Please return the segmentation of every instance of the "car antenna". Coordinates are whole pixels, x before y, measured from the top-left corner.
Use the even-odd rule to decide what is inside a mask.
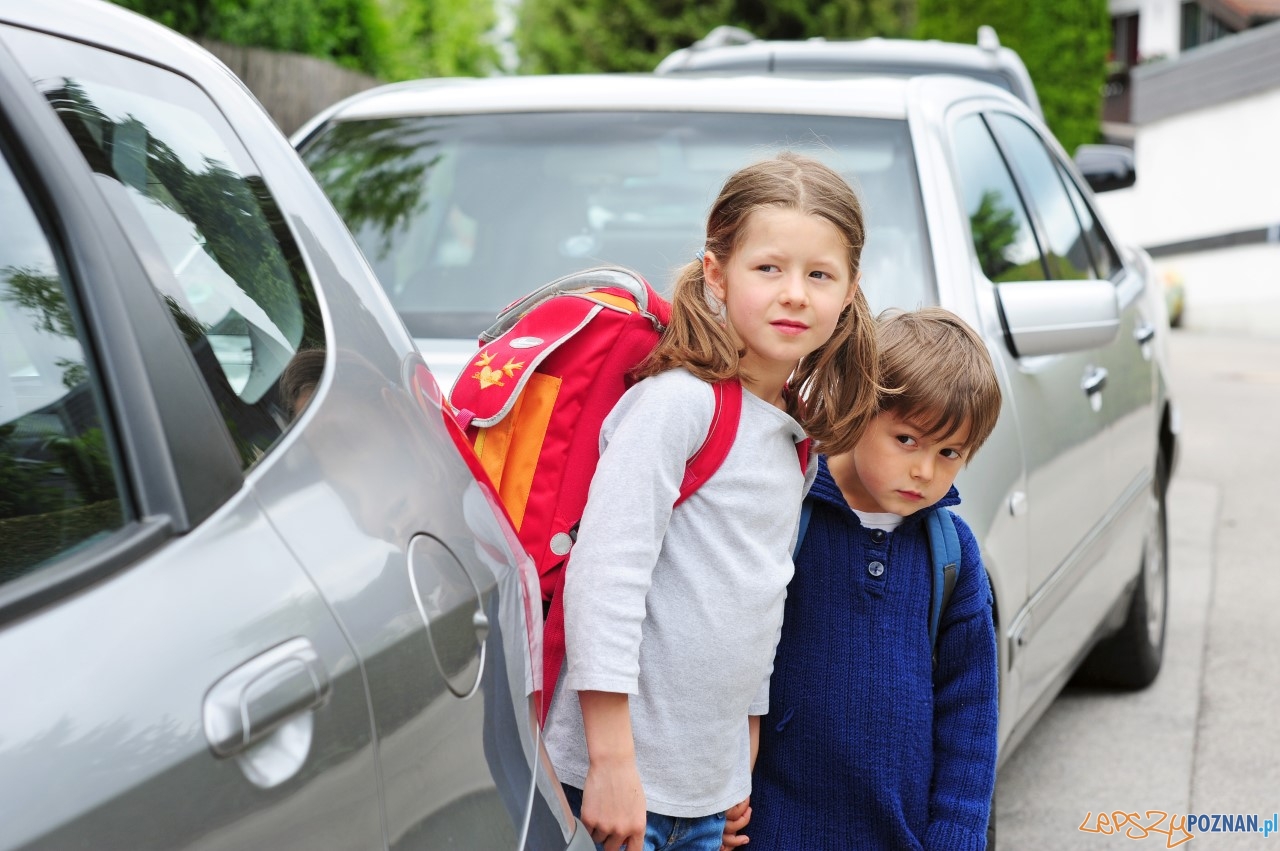
[[[710,49],[725,46],[746,44],[758,40],[754,34],[744,28],[728,25],[721,25],[714,28],[705,36],[691,45],[692,50]]]
[[[979,47],[986,51],[994,53],[1000,48],[1001,44],[995,29],[991,26],[985,24],[978,27],[977,34],[977,43]]]

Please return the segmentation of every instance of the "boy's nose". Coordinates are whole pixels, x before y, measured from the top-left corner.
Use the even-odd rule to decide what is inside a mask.
[[[932,458],[919,460],[915,465],[914,478],[924,481],[930,481],[932,477],[933,463]]]

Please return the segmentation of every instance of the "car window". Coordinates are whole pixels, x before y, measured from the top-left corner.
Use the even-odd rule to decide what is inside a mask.
[[[1050,153],[1037,133],[1021,119],[1006,113],[993,113],[987,117],[1004,146],[1012,166],[1022,178],[1022,186],[1028,196],[1027,200],[1038,221],[1045,241],[1044,253],[1051,279],[1086,279],[1095,277],[1088,246],[1074,206],[1062,182],[1061,174]]]
[[[1022,199],[1002,155],[981,116],[970,114],[956,123],[953,135],[954,155],[975,252],[984,274],[993,282],[1045,279],[1047,275],[1039,247]]]
[[[1114,247],[1074,180],[1064,166],[1055,159],[1059,174],[1076,210],[1077,214],[1082,225],[1098,277],[1102,279],[1113,279],[1123,267]]]
[[[88,359],[62,269],[30,203],[6,160],[0,160],[0,543],[0,585],[17,578],[124,525],[125,514],[93,370]]]
[[[617,264],[636,269],[662,291],[702,243],[708,211],[726,177],[740,167],[789,146],[825,160],[849,179],[864,201],[868,231],[862,271],[865,291],[874,307],[936,303],[910,136],[905,121],[832,117],[650,112],[602,113],[569,112],[410,117],[340,122],[330,125],[303,149],[302,155],[356,237],[392,301],[415,337],[475,338],[508,303],[548,281],[595,264]]]
[[[156,67],[101,50],[17,30],[6,40],[66,127],[95,173],[108,185],[106,193],[140,256],[160,259],[151,265],[152,278],[189,346],[246,467],[254,463],[284,431],[292,413],[277,384],[283,372],[298,353],[324,348],[323,326],[315,294],[293,239],[261,175],[212,101],[191,81]]]

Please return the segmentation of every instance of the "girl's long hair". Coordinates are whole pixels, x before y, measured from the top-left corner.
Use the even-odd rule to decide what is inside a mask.
[[[874,320],[860,286],[851,303],[842,313],[833,336],[799,362],[789,382],[788,407],[823,452],[834,454],[850,450],[876,411],[879,387]],[[708,216],[705,249],[725,263],[740,243],[750,214],[762,208],[789,209],[827,219],[838,229],[848,249],[851,274],[856,278],[866,235],[861,206],[853,190],[838,173],[815,159],[789,151],[740,169],[727,180]],[[724,324],[723,306],[707,289],[701,259],[684,265],[674,285],[671,320],[654,352],[635,371],[638,379],[681,366],[706,382],[740,377],[740,352]]]

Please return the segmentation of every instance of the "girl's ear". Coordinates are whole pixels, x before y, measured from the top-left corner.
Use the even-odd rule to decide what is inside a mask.
[[[715,298],[722,302],[726,299],[727,290],[725,284],[725,276],[724,269],[716,255],[707,250],[702,260],[704,280],[708,289]]]
[[[855,275],[852,284],[849,288],[847,295],[843,303],[843,307],[848,307],[852,302],[861,284],[861,280],[862,274],[860,269]]]

